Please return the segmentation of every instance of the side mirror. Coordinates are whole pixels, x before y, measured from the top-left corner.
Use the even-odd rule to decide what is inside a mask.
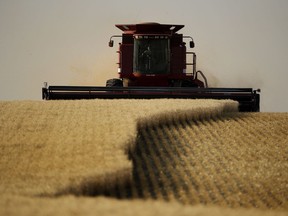
[[[109,42],[109,47],[113,47],[114,42],[115,41],[111,40]]]
[[[191,42],[190,40],[190,48],[194,48],[195,46],[193,39]]]

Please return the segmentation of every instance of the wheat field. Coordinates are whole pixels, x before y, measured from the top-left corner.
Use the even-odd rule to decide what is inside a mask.
[[[0,101],[0,215],[85,215],[136,215],[176,215],[207,214],[224,215],[287,215],[288,205],[288,136],[288,113],[237,113],[238,104],[233,101],[203,100],[177,100],[161,99],[159,100],[92,100],[70,101]]]

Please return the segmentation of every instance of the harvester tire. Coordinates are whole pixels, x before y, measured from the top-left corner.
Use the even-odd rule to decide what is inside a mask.
[[[183,80],[181,83],[181,87],[197,87],[195,88],[200,87],[195,83],[194,83],[190,80]]]
[[[123,81],[119,79],[110,79],[106,81],[106,87],[123,87]]]

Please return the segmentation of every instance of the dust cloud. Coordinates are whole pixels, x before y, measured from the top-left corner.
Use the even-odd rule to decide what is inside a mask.
[[[73,62],[73,66],[72,64],[70,68],[70,73],[71,75],[69,79],[69,85],[74,85],[93,86],[97,85],[98,86],[105,86],[106,82],[106,80],[113,78],[118,77],[116,61],[115,59],[111,57],[107,57],[103,56],[95,59],[94,62],[92,61],[88,63],[78,62]],[[116,52],[115,55],[116,57]]]

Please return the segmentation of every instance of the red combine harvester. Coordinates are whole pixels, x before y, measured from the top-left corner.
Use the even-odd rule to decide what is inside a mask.
[[[185,40],[189,40],[189,47],[194,48],[194,42],[192,37],[176,33],[185,26],[179,25],[152,23],[144,23],[140,24],[115,25],[123,31],[122,35],[115,35],[110,38],[109,46],[113,48],[113,38],[118,37],[122,37],[122,43],[119,44],[119,57],[118,68],[119,78],[111,79],[107,80],[106,87],[88,86],[47,86],[47,82],[42,90],[42,98],[47,100],[64,99],[93,99],[97,98],[108,99],[118,99],[122,98],[137,99],[170,98],[186,98],[197,99],[201,98],[214,99],[231,99],[239,102],[239,110],[245,112],[256,112],[260,110],[259,104],[260,100],[259,89],[255,90],[251,88],[208,88],[207,80],[202,72],[196,70],[196,54],[193,52],[187,52]]]

